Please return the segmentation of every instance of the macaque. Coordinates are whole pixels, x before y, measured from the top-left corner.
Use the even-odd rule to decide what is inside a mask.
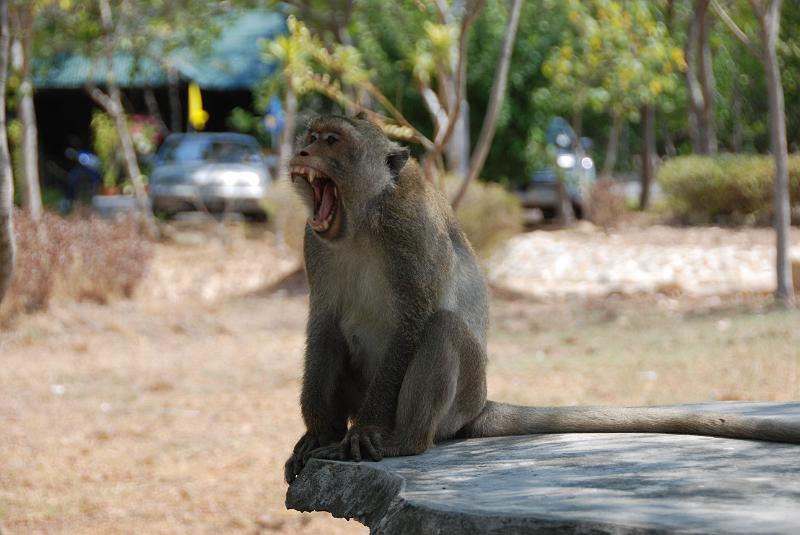
[[[486,380],[488,311],[487,288],[472,249],[444,196],[425,179],[407,149],[388,139],[377,125],[361,117],[328,116],[312,120],[290,164],[291,179],[311,212],[304,235],[304,256],[311,295],[301,401],[306,430],[285,466],[285,481],[292,482],[309,458],[376,461],[386,457],[418,454],[446,439],[553,433],[606,432],[676,433],[800,443],[800,426],[762,419],[664,408],[521,407],[487,400]]]

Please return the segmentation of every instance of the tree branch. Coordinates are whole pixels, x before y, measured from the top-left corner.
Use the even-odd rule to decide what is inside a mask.
[[[437,132],[434,140],[435,150],[433,156],[436,157],[442,153],[444,146],[448,143],[454,132],[461,109],[461,105],[464,98],[464,82],[466,78],[467,54],[467,41],[468,31],[485,4],[486,0],[479,0],[472,6],[466,8],[462,18],[461,27],[459,38],[458,56],[456,70],[456,78],[454,83],[456,90],[455,101],[446,118],[446,128]]]
[[[426,151],[431,151],[434,147],[434,143],[423,134],[416,129],[405,117],[385,96],[378,88],[371,83],[367,82],[364,86],[367,92],[377,100],[392,116],[396,120],[401,124],[412,131],[417,141],[424,147]]]
[[[419,90],[425,104],[431,114],[434,118],[435,123],[438,130],[446,129],[448,125],[448,115],[441,104],[437,95],[427,84],[420,82],[420,86]]]
[[[758,58],[762,58],[762,53],[744,31],[737,25],[724,8],[720,5],[718,0],[711,0],[711,3],[714,10],[720,18],[737,38]]]

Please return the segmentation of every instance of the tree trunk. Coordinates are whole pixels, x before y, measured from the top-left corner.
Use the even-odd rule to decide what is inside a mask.
[[[452,208],[456,209],[465,195],[469,185],[480,173],[487,157],[496,128],[497,121],[503,102],[507,83],[509,66],[515,41],[520,15],[522,0],[513,0],[506,29],[500,56],[494,78],[489,102],[477,144],[470,160],[469,171],[463,180],[458,191],[452,201]]]
[[[22,130],[21,142],[22,162],[22,201],[30,216],[35,221],[41,220],[42,203],[38,162],[38,137],[35,111],[33,97],[33,84],[30,73],[30,64],[32,55],[33,5],[19,6],[15,13],[14,20],[19,47],[19,70],[21,82],[18,92],[19,100],[18,112]]]
[[[739,90],[738,77],[738,68],[734,61],[731,76],[733,81],[732,86],[732,93],[731,114],[733,121],[733,130],[731,138],[731,150],[736,153],[741,152],[743,144],[743,128],[741,116],[742,114],[742,96]]]
[[[463,179],[469,172],[469,149],[470,145],[469,126],[469,105],[467,99],[463,98],[461,103],[456,125],[448,143],[446,149],[446,154],[448,166],[448,170],[456,175],[459,179]]]
[[[641,167],[641,186],[639,204],[639,210],[645,210],[649,207],[650,199],[650,191],[654,173],[656,152],[655,141],[655,109],[653,105],[644,105],[641,110],[642,142]]]
[[[686,78],[689,98],[689,131],[693,152],[700,154],[711,154],[716,152],[717,146],[713,112],[714,88],[713,67],[709,40],[710,18],[708,13],[710,0],[695,0],[690,25],[687,46],[685,55],[687,64]]]
[[[452,101],[451,105],[455,107],[455,99],[461,99],[454,129],[446,147],[446,155],[449,171],[456,174],[459,180],[463,180],[469,173],[470,144],[469,117],[470,110],[466,92],[466,82],[465,69],[459,74],[459,61],[466,61],[466,57],[460,59],[460,54],[466,54],[466,49],[461,50],[460,41],[451,43],[451,74],[449,80],[452,85],[448,92]],[[462,17],[470,16],[464,12],[464,3],[456,1],[451,10],[452,15]],[[467,32],[468,26],[462,25],[461,32]],[[449,23],[456,23],[452,19]]]
[[[618,112],[614,111],[612,114],[612,124],[609,133],[609,137],[606,149],[605,161],[601,173],[601,177],[611,177],[615,166],[619,148],[619,142],[622,126],[622,115]]]
[[[583,111],[582,107],[573,110],[573,113],[571,125],[574,132],[576,136],[579,140],[583,136],[583,132],[582,128],[583,124],[582,119]]]
[[[699,82],[697,79],[697,36],[699,32],[697,18],[693,13],[690,17],[690,24],[685,53],[685,58],[687,66],[686,75],[687,90],[689,103],[688,110],[688,129],[693,153],[699,154],[703,153],[701,140],[703,136],[700,126],[700,114],[698,110],[701,108],[702,93],[699,87]]]
[[[32,82],[29,77],[21,83],[20,91],[21,97],[19,113],[22,129],[22,135],[21,146],[23,162],[23,198],[25,207],[34,221],[39,221],[43,210],[42,203],[38,162],[38,136],[33,96]]]
[[[671,158],[677,156],[677,149],[675,146],[669,126],[666,120],[661,122],[662,128],[662,135],[664,142],[664,153],[667,158]]]
[[[714,115],[715,82],[713,71],[713,63],[709,37],[710,33],[711,19],[709,12],[710,0],[695,0],[696,14],[698,18],[698,46],[699,60],[698,65],[700,86],[702,97],[702,104],[700,115],[704,135],[703,142],[704,154],[717,154],[718,145],[715,126]]]
[[[776,46],[780,25],[780,10],[781,0],[772,0],[766,11],[759,14],[763,46],[763,58],[768,91],[771,147],[773,152],[776,167],[774,197],[774,222],[776,233],[776,272],[777,280],[776,299],[786,306],[792,306],[794,302],[794,294],[790,260],[788,253],[790,226],[790,211],[788,169],[788,154],[786,132],[784,98],[780,71],[777,57]]]
[[[179,92],[179,78],[177,70],[174,65],[170,65],[167,70],[169,103],[170,107],[170,129],[172,133],[182,132],[182,113],[181,102]]]
[[[284,106],[285,110],[284,115],[284,123],[280,145],[278,179],[288,178],[288,165],[292,156],[294,145],[295,127],[297,112],[297,98],[295,93],[291,86],[291,81],[288,81]]]
[[[0,301],[1,303],[11,282],[15,260],[15,243],[13,227],[13,181],[12,170],[8,145],[6,125],[6,86],[9,58],[9,47],[10,41],[8,15],[8,0],[0,0]]]
[[[559,225],[565,228],[573,226],[576,220],[574,209],[566,187],[565,172],[556,165],[555,167],[558,204],[557,209],[557,218]]]

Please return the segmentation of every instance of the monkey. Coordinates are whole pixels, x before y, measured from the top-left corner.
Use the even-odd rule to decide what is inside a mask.
[[[487,400],[488,291],[473,250],[444,195],[424,178],[408,149],[387,138],[379,126],[361,116],[322,116],[310,122],[289,165],[291,181],[311,213],[305,228],[303,251],[310,296],[300,407],[306,428],[285,465],[285,480],[291,484],[310,458],[359,461],[418,454],[446,439],[585,432],[674,433],[800,443],[800,425],[736,415],[693,412],[672,408],[524,407]]]

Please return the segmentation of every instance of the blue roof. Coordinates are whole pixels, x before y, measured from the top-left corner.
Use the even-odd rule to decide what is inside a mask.
[[[232,18],[231,23],[221,29],[220,35],[212,45],[210,53],[200,56],[188,50],[178,50],[170,57],[182,80],[197,82],[202,89],[250,89],[274,70],[275,65],[263,62],[261,40],[270,40],[285,32],[285,17],[278,13],[259,11],[248,11]],[[104,60],[95,62],[82,55],[65,56],[34,66],[34,85],[38,88],[57,89],[82,88],[91,77],[99,86],[105,83],[106,66]],[[167,84],[167,75],[161,64],[146,58],[135,58],[131,55],[119,54],[114,57],[113,66],[116,79],[122,88],[160,87]]]

